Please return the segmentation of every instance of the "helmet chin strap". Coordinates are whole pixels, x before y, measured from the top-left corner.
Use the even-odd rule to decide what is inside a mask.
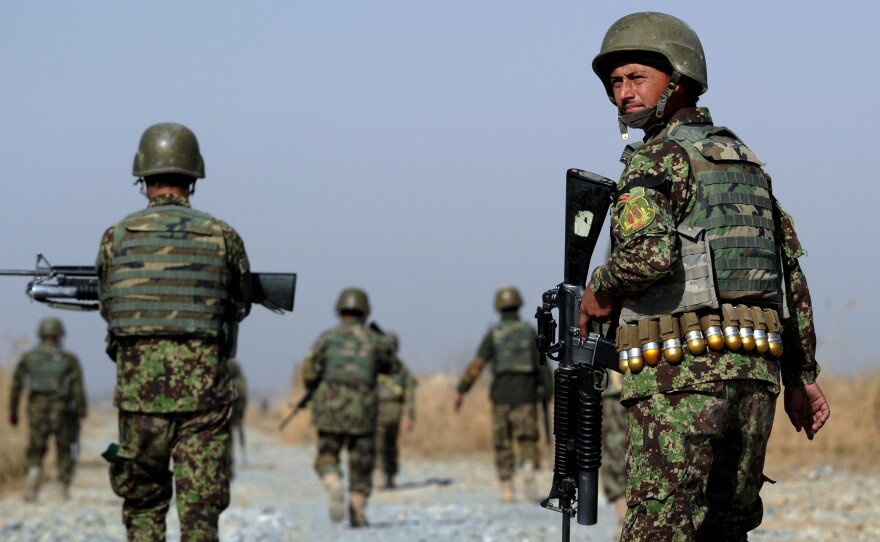
[[[624,115],[618,114],[618,124],[622,139],[626,141],[629,137],[627,128],[644,129],[655,122],[653,118],[660,119],[663,117],[668,100],[678,83],[680,76],[679,72],[673,71],[668,84],[659,98],[657,105]]]

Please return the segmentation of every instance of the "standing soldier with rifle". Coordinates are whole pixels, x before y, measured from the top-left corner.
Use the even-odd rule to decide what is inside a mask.
[[[29,442],[26,454],[27,475],[25,485],[24,498],[28,503],[36,500],[42,476],[42,464],[50,436],[54,436],[56,446],[58,477],[61,487],[61,495],[64,500],[68,499],[76,461],[75,452],[78,442],[77,438],[80,426],[87,413],[87,407],[80,364],[75,355],[62,349],[60,345],[66,331],[58,318],[47,318],[41,321],[38,330],[40,344],[22,357],[16,367],[10,397],[9,421],[14,427],[19,423],[18,406],[22,390],[28,392],[28,408]]]
[[[625,140],[628,127],[645,130],[645,141],[628,146],[611,213],[612,252],[608,261],[594,269],[581,304],[581,334],[586,333],[588,323],[609,322],[615,310],[621,311],[617,339],[621,369],[625,369],[622,398],[627,410],[628,511],[621,540],[743,540],[762,520],[761,491],[765,454],[781,383],[785,388],[785,409],[792,424],[811,440],[829,418],[830,408],[816,381],[819,370],[810,293],[797,259],[804,254],[793,228],[793,220],[780,207],[761,161],[731,130],[714,125],[708,109],[697,106],[698,97],[708,89],[705,57],[698,35],[682,20],[662,13],[646,12],[625,16],[611,26],[592,65],[618,111],[618,121]]]
[[[374,477],[383,489],[395,488],[394,478],[399,469],[399,447],[398,442],[402,420],[407,431],[412,431],[416,417],[415,390],[417,382],[404,363],[398,358],[399,368],[392,374],[378,374],[378,390],[379,402],[376,438],[376,465],[374,471]],[[400,348],[397,334],[390,333],[386,335],[395,356]]]
[[[480,376],[486,364],[490,365],[493,376],[490,391],[490,399],[493,404],[492,422],[497,474],[501,483],[501,502],[513,502],[515,498],[513,479],[515,468],[514,440],[518,447],[526,500],[535,501],[538,497],[535,478],[539,463],[538,403],[550,399],[552,387],[552,376],[549,369],[540,363],[536,343],[536,333],[532,326],[522,321],[519,316],[522,299],[518,290],[512,286],[505,286],[496,291],[494,307],[500,314],[500,321],[486,333],[475,356],[466,369],[460,380],[454,402],[454,411],[459,412],[463,402],[463,394],[467,393]]]
[[[237,325],[250,312],[252,297],[250,267],[242,239],[230,225],[189,206],[197,179],[205,177],[204,164],[194,132],[179,124],[163,123],[150,126],[142,135],[132,171],[150,201],[147,209],[129,215],[103,233],[97,260],[101,314],[108,324],[107,353],[116,365],[117,377],[114,404],[118,409],[119,445],[108,448],[104,455],[109,462],[112,490],[123,499],[123,518],[129,540],[165,540],[166,516],[172,496],[176,496],[182,541],[217,541],[219,515],[230,504],[228,446],[235,391],[227,360],[235,349]]]
[[[328,494],[330,519],[334,522],[341,522],[345,516],[345,489],[342,484],[340,458],[341,448],[347,448],[349,464],[349,522],[352,527],[367,527],[368,523],[365,514],[367,500],[372,490],[372,475],[375,459],[375,438],[378,404],[377,373],[390,373],[397,369],[397,362],[387,339],[378,333],[367,328],[364,323],[371,310],[367,294],[359,288],[346,288],[340,294],[335,307],[341,323],[320,336],[307,354],[303,366],[303,379],[309,393],[301,405],[312,398],[313,414],[312,421],[318,432],[318,453],[314,466]]]

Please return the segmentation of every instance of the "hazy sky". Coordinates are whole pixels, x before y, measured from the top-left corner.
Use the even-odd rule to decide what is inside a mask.
[[[766,163],[777,195],[793,216],[809,256],[802,260],[815,300],[821,362],[827,372],[852,372],[877,363],[874,336],[880,295],[872,282],[878,265],[876,227],[879,193],[865,130],[876,126],[880,111],[874,102],[880,82],[877,2],[513,2],[509,1],[237,2],[37,2],[9,0],[0,3],[0,100],[4,119],[0,137],[0,178],[5,190],[0,268],[30,268],[38,251],[58,265],[92,265],[103,229],[147,203],[132,184],[132,160],[142,131],[151,124],[172,120],[191,127],[199,137],[207,173],[192,201],[195,207],[225,219],[242,234],[255,271],[294,271],[300,274],[295,313],[279,317],[258,306],[241,328],[239,353],[255,394],[287,392],[293,367],[321,331],[335,324],[333,306],[341,288],[355,284],[369,291],[376,321],[400,335],[402,356],[419,372],[462,369],[495,316],[491,303],[497,286],[516,283],[527,301],[521,315],[530,321],[543,291],[562,280],[564,173],[573,166],[618,178],[621,146],[613,108],[589,66],[609,25],[624,14],[645,9],[665,11],[687,20],[700,36],[707,54],[710,90],[702,99],[717,123],[730,126]],[[61,316],[68,328],[67,346],[81,357],[92,394],[108,395],[116,369],[103,353],[104,323],[97,314],[53,311],[24,297],[25,278],[0,278],[0,352],[8,352],[14,339],[33,336],[40,317]]]

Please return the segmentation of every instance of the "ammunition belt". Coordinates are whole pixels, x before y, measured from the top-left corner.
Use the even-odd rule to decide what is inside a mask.
[[[752,306],[725,304],[721,306],[721,315],[714,311],[707,314],[690,312],[679,315],[663,315],[658,319],[642,320],[636,325],[623,325],[617,329],[617,345],[620,372],[631,371],[638,374],[646,364],[651,367],[656,366],[662,359],[671,364],[680,363],[684,357],[683,343],[692,355],[701,355],[708,349],[714,351],[728,350],[770,355],[775,358],[782,355],[781,328],[779,316],[776,310]]]

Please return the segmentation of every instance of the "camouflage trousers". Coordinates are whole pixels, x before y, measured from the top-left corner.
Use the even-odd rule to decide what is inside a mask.
[[[533,462],[536,468],[539,462],[538,443],[539,437],[537,403],[524,403],[516,405],[504,404],[494,404],[492,421],[493,441],[495,451],[496,469],[499,477],[502,481],[509,480],[513,477],[516,464],[514,450],[514,440],[518,446],[520,463]]]
[[[627,403],[628,433],[627,464],[629,475],[627,493],[628,510],[621,541],[746,541],[748,532],[760,524],[764,512],[759,492],[765,479],[762,472],[767,444],[772,427],[779,388],[771,383],[749,380],[737,380],[707,384],[685,390],[658,394]]]
[[[620,394],[603,396],[602,453],[601,467],[599,472],[605,495],[610,503],[624,496],[627,482],[626,471],[626,409],[620,404]]]
[[[399,401],[384,400],[379,402],[379,413],[376,430],[376,448],[375,452],[376,462],[375,468],[380,470],[389,477],[397,474],[399,469],[399,451],[398,442],[403,411],[403,404]]]
[[[66,399],[55,395],[41,394],[32,394],[28,402],[29,442],[26,453],[26,467],[34,466],[41,467],[49,445],[49,440],[54,437],[57,459],[58,480],[63,484],[69,485],[72,480],[74,467],[71,452],[71,448],[73,433],[71,423],[78,423],[70,417]]]
[[[230,501],[228,459],[229,423],[232,405],[227,404],[215,410],[180,413],[152,414],[119,410],[119,445],[118,460],[110,466],[111,487],[116,494],[124,499],[122,514],[129,542],[165,541],[165,521],[172,495],[176,494],[177,509],[181,527],[181,542],[219,541],[218,526],[220,513],[227,508]],[[168,467],[173,461],[173,473]]]
[[[360,435],[343,434],[318,431],[318,454],[313,466],[320,477],[329,472],[334,472],[342,476],[342,469],[340,463],[341,449],[346,448],[348,453],[349,479],[349,491],[360,493],[369,496],[372,490],[372,472],[375,460],[375,434],[371,433]]]

